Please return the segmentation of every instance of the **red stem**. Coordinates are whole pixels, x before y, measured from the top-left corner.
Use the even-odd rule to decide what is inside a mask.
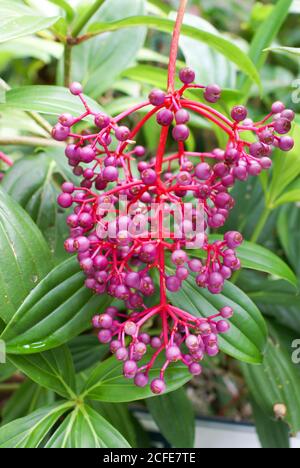
[[[177,16],[175,27],[173,34],[170,52],[170,57],[168,73],[168,92],[174,93],[175,89],[175,84],[176,64],[178,52],[180,35],[181,29],[183,22],[185,11],[188,1],[189,0],[180,0],[180,4]]]
[[[10,158],[2,152],[0,152],[0,160],[1,160],[10,167],[14,166],[13,165],[13,162],[11,158]]]

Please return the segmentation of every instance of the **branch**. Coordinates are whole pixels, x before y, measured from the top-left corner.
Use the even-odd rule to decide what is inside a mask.
[[[104,0],[96,0],[94,4],[85,12],[74,27],[72,33],[72,37],[77,37],[89,21],[102,5],[104,2]]]

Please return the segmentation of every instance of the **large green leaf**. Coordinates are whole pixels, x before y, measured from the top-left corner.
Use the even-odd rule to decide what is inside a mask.
[[[124,378],[122,371],[123,364],[118,362],[114,356],[101,363],[92,371],[85,384],[83,391],[82,396],[94,400],[106,402],[116,402],[118,403],[134,401],[154,396],[149,386],[142,388],[135,386],[133,381]],[[166,373],[167,392],[171,392],[179,388],[192,378],[186,367],[181,362],[170,366]],[[163,363],[158,359],[150,373],[150,380],[158,376]]]
[[[253,63],[245,53],[238,47],[230,41],[210,32],[190,26],[184,25],[182,28],[182,34],[196,40],[203,42],[222,54],[232,62],[236,64],[238,68],[251,78],[256,84],[260,85],[260,80],[259,75]],[[168,19],[151,16],[136,16],[109,23],[96,23],[90,26],[88,32],[92,35],[96,35],[111,31],[116,31],[120,29],[141,26],[145,26],[156,29],[160,31],[169,33],[173,31],[174,27],[174,21]]]
[[[181,388],[166,395],[162,395],[146,400],[147,406],[150,412],[163,435],[173,447],[180,448],[194,448],[195,430],[195,414],[191,403],[186,394],[185,389]]]
[[[50,270],[52,265],[51,255],[46,243],[41,233],[26,212],[10,197],[0,189],[0,249],[2,253],[0,259],[0,295],[1,299],[0,316],[5,322],[9,321],[28,294]]]
[[[49,274],[30,294],[9,323],[2,336],[6,341],[8,352],[16,354],[30,354],[54,348],[76,336],[89,327],[93,315],[100,313],[111,303],[111,298],[106,295],[96,296],[84,286],[84,276],[75,257],[73,257],[52,270]]]
[[[274,167],[272,175],[272,179],[267,196],[267,202],[268,206],[274,207],[284,193],[286,188],[299,176],[300,172],[300,128],[299,124],[294,124],[291,134],[295,141],[295,147],[288,153],[284,154],[280,151],[277,151],[274,158]]]
[[[61,261],[68,257],[63,246],[63,240],[68,237],[69,228],[66,224],[66,210],[60,209],[57,203],[57,197],[61,190],[61,185],[64,181],[73,179],[73,175],[70,169],[67,165],[63,150],[57,149],[53,149],[47,152],[32,156],[25,157],[16,162],[10,170],[6,173],[6,177],[3,181],[3,188],[26,210],[33,220],[41,230],[49,244],[51,250],[57,260]]]
[[[62,56],[63,52],[63,45],[53,41],[38,38],[33,36],[28,36],[1,44],[0,45],[0,55],[5,54],[5,63],[11,59],[20,58],[26,58],[31,57],[39,59],[46,63],[49,63],[53,57],[58,59]]]
[[[42,16],[35,11],[19,3],[5,0],[1,0],[0,11],[0,43],[38,32],[51,26],[60,18],[58,16],[52,17],[48,17]]]
[[[274,449],[286,449],[290,448],[289,431],[287,424],[281,421],[275,421],[265,414],[257,404],[253,401],[251,405],[253,410],[253,414],[255,422],[257,432],[262,446],[262,448],[269,449],[273,448]]]
[[[49,441],[45,448],[122,448],[130,448],[130,446],[123,436],[109,423],[104,418],[88,405],[80,405],[66,418],[62,425],[58,428]]]
[[[293,351],[292,344],[294,339],[298,337],[281,326],[276,328],[273,323],[270,327],[270,337],[264,361],[262,366],[252,366],[243,364],[242,368],[248,386],[252,396],[259,407],[271,418],[275,419],[281,415],[283,420],[288,423],[294,433],[298,432],[300,428],[300,395],[299,391],[300,379],[300,370],[298,366],[292,362],[292,355]]]
[[[127,68],[134,60],[139,50],[143,45],[146,34],[146,28],[139,28],[133,31],[129,29],[103,35],[79,45],[73,50],[73,59],[72,78],[83,83],[86,93],[93,97],[97,97],[104,91],[111,87],[113,83],[123,70]],[[93,21],[115,21],[133,15],[143,14],[145,1],[141,0],[106,0],[95,15],[93,17]]]
[[[43,114],[54,115],[59,115],[65,112],[69,112],[75,116],[83,114],[85,110],[83,105],[78,97],[72,95],[67,88],[55,86],[43,86],[37,85],[35,86],[24,86],[7,91],[6,96],[6,102],[5,107],[19,109],[27,111],[35,111]],[[86,100],[93,110],[101,110],[101,109],[98,103],[90,98],[86,97]],[[2,106],[1,104],[0,109],[1,111]]]
[[[90,368],[94,365],[102,360],[109,352],[109,346],[105,345],[100,345],[99,341],[97,337],[92,335],[82,335],[75,338],[69,342],[69,347],[72,354],[75,368],[77,372],[82,372]]]
[[[71,354],[69,350],[66,346],[63,346],[54,350],[43,352],[35,355],[27,356],[9,356],[9,360],[21,371],[29,377],[29,378],[43,387],[54,391],[63,397],[74,398],[76,397],[75,388],[75,372]]]
[[[266,48],[268,48],[276,37],[287,16],[293,0],[278,0],[270,14],[260,26],[257,30],[251,43],[249,54],[250,58],[256,66],[259,71],[262,68],[267,58]],[[251,82],[246,79],[242,79],[240,85],[242,88],[244,93],[247,94],[251,87]]]
[[[16,419],[18,419],[32,413],[41,407],[48,406],[54,403],[55,396],[53,392],[46,389],[27,379],[9,399],[5,405],[2,412],[2,424],[6,424]]]
[[[227,354],[239,360],[251,363],[261,363],[263,358],[263,353],[265,348],[267,332],[264,320],[260,312],[252,301],[241,290],[231,283],[226,283],[223,293],[215,296],[205,289],[200,289],[197,285],[193,276],[184,282],[180,291],[176,293],[169,293],[169,300],[178,307],[196,316],[203,317],[217,314],[220,309],[225,306],[229,306],[233,308],[234,312],[234,317],[230,320],[231,328],[229,332],[220,336],[220,348]]]
[[[299,206],[295,204],[283,207],[280,211],[280,214],[278,218],[277,227],[279,235],[280,240],[286,254],[290,262],[294,267],[300,275],[300,264],[299,260],[300,256],[300,210]]]
[[[89,405],[116,429],[126,438],[131,447],[136,448],[144,448],[152,446],[148,434],[139,421],[133,414],[133,412],[129,409],[127,404],[108,403],[104,403],[97,401],[90,401]]]
[[[15,420],[5,425],[0,428],[0,448],[37,448],[41,443],[58,420],[73,404],[69,402],[63,403],[58,403],[38,410],[31,414],[23,418]]]
[[[296,275],[286,263],[279,257],[271,251],[257,244],[248,241],[244,241],[241,247],[237,249],[238,256],[242,263],[242,267],[245,268],[270,274],[284,280],[297,287],[298,281]],[[205,253],[200,250],[196,251],[190,255],[200,258],[205,258]],[[213,235],[209,237],[212,242],[223,239],[223,237],[218,235]]]

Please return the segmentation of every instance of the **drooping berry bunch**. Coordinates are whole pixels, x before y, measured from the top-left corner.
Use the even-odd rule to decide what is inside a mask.
[[[151,92],[148,100],[113,118],[102,112],[94,112],[86,102],[81,85],[74,82],[70,87],[71,93],[81,98],[85,111],[79,118],[63,113],[53,131],[53,137],[59,141],[67,141],[66,155],[76,175],[82,178],[79,188],[70,183],[64,183],[58,202],[62,208],[75,208],[67,220],[71,234],[65,243],[66,251],[77,254],[80,264],[87,277],[86,286],[99,294],[107,293],[116,299],[124,301],[127,312],[111,307],[93,319],[101,343],[110,343],[111,350],[119,361],[124,361],[124,377],[133,378],[137,386],[145,387],[149,381],[149,374],[159,355],[164,354],[165,360],[160,372],[151,383],[152,392],[159,394],[165,390],[165,372],[171,362],[182,361],[194,376],[201,373],[201,362],[205,355],[214,356],[218,353],[218,334],[227,332],[229,328],[227,320],[233,316],[233,310],[227,306],[210,318],[198,318],[172,304],[172,293],[178,292],[189,277],[193,275],[198,286],[216,294],[221,293],[225,283],[241,265],[235,252],[244,240],[239,232],[227,232],[223,240],[210,243],[207,234],[208,229],[223,227],[235,202],[229,193],[237,180],[245,181],[250,176],[256,176],[272,165],[271,155],[274,147],[287,151],[293,148],[293,139],[286,135],[291,128],[294,113],[279,102],[273,104],[270,114],[257,124],[251,121],[244,106],[233,107],[230,119],[206,103],[185,98],[185,92],[190,89],[198,89],[208,103],[215,103],[221,98],[221,89],[216,85],[206,87],[194,84],[195,74],[189,67],[180,71],[180,79],[183,84],[179,90],[175,90],[172,76],[176,55],[173,50],[170,63],[168,93],[157,89]],[[217,149],[210,152],[188,152],[185,145],[190,133],[188,124],[192,113],[199,114],[223,130],[229,139],[225,150]],[[156,156],[149,160],[147,150],[136,143],[142,128],[153,117],[162,128]],[[71,129],[87,117],[93,118],[95,131],[77,133]],[[146,299],[156,293],[155,272],[159,274],[160,303],[148,309]],[[148,107],[151,108],[132,129],[124,125],[124,120]],[[154,321],[160,321],[162,330],[158,336],[152,336],[148,328]],[[177,150],[167,154],[166,147],[172,140]],[[255,137],[254,143],[242,138],[252,132]],[[149,348],[153,350],[149,359],[145,364],[146,355]],[[176,50],[178,38],[175,33],[173,40]]]

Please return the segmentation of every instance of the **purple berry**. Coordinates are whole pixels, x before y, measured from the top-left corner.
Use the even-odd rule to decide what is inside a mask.
[[[129,139],[131,133],[129,128],[125,126],[119,126],[115,131],[116,138],[120,141],[123,142]]]
[[[207,163],[201,163],[197,165],[195,169],[195,174],[198,179],[203,180],[209,180],[212,174],[212,170],[209,164]]]
[[[169,126],[172,124],[174,116],[173,117],[173,112],[167,109],[162,109],[157,115],[157,121],[159,125],[164,126]]]
[[[284,136],[280,138],[279,143],[279,148],[283,151],[288,151],[292,150],[295,144],[294,140],[292,137],[288,136]]]
[[[241,233],[234,231],[230,231],[225,234],[224,239],[226,242],[229,249],[235,249],[240,246],[243,242],[243,237]]]
[[[213,84],[215,85],[210,85],[206,88],[204,93],[204,97],[207,101],[211,103],[215,103],[220,99],[221,95],[221,88],[217,85]]]
[[[172,133],[174,140],[179,142],[182,141],[182,142],[187,140],[189,138],[190,132],[187,126],[185,125],[176,125],[173,130]]]
[[[103,178],[108,182],[114,182],[118,179],[119,175],[118,169],[116,167],[112,166],[109,166],[105,168],[103,172]]]
[[[82,94],[83,90],[82,86],[81,84],[77,82],[73,82],[70,86],[70,90],[72,94],[77,96],[78,95]]]
[[[285,110],[285,106],[282,102],[278,101],[276,102],[272,105],[272,113],[275,114],[279,114],[281,113]]]
[[[101,112],[95,116],[95,124],[100,130],[107,128],[110,124],[110,117],[106,114]]]
[[[201,365],[195,362],[191,364],[190,364],[189,368],[189,372],[193,375],[197,376],[201,375],[203,370]]]
[[[110,343],[112,339],[112,334],[110,330],[104,329],[100,331],[98,335],[98,340],[99,338],[100,343],[105,344]]]
[[[138,373],[135,377],[135,378],[134,382],[136,386],[143,388],[148,385],[149,380],[148,376],[143,373]]]
[[[277,133],[281,135],[287,134],[291,129],[291,127],[292,125],[290,121],[284,118],[280,118],[274,122],[274,128]]]
[[[69,128],[73,125],[74,119],[72,115],[68,113],[64,113],[58,119],[60,124],[65,127],[69,127]]]
[[[73,203],[73,199],[71,195],[68,193],[63,193],[59,195],[57,199],[58,204],[63,208],[66,208],[64,209],[71,207]]]
[[[65,141],[69,136],[70,130],[69,128],[64,126],[59,123],[60,124],[55,125],[52,130],[52,137],[57,141]]]
[[[137,328],[137,327],[134,322],[131,321],[127,321],[124,327],[124,331],[128,336],[132,336],[136,334]]]
[[[180,70],[179,77],[182,83],[186,84],[187,85],[193,83],[195,80],[195,73],[191,68],[187,67]]]
[[[145,148],[142,146],[137,146],[134,151],[134,155],[140,158],[141,157],[145,156],[146,152]]]
[[[172,258],[172,263],[173,261],[174,265],[181,266],[185,264],[188,260],[188,257],[186,253],[182,250],[177,250],[175,251],[174,251],[171,258]]]
[[[241,106],[235,106],[232,110],[231,115],[234,121],[235,120],[236,122],[240,122],[244,121],[247,117],[248,113],[247,109],[243,106],[239,105]]]
[[[221,313],[222,318],[227,319],[232,318],[233,314],[233,309],[231,307],[227,306],[225,307],[220,310],[220,315]]]
[[[185,109],[181,109],[176,112],[175,117],[176,123],[180,125],[181,124],[185,124],[189,122],[190,118],[190,114]]]
[[[224,333],[228,332],[228,331],[230,328],[230,326],[228,322],[224,320],[222,320],[217,323],[217,331],[220,333]]]
[[[181,287],[181,282],[177,276],[169,276],[166,281],[166,285],[167,289],[171,292],[178,292]]]
[[[287,109],[285,110],[281,113],[281,118],[287,119],[288,120],[292,122],[295,118],[295,112],[293,110]]]
[[[131,288],[137,289],[139,288],[141,279],[139,274],[135,272],[131,272],[127,274],[125,280],[126,285]]]
[[[152,169],[146,169],[142,174],[142,179],[143,183],[150,186],[151,185],[155,185],[155,184],[157,180],[157,176],[156,172]]]
[[[154,106],[160,106],[164,104],[166,96],[166,94],[162,91],[158,89],[154,89],[149,95],[149,99],[150,103]]]
[[[166,386],[165,382],[161,379],[154,379],[151,383],[151,391],[155,394],[161,394],[165,391],[166,387]]]
[[[131,379],[135,377],[138,369],[136,362],[132,360],[129,360],[124,363],[123,373],[124,373],[125,378]]]

